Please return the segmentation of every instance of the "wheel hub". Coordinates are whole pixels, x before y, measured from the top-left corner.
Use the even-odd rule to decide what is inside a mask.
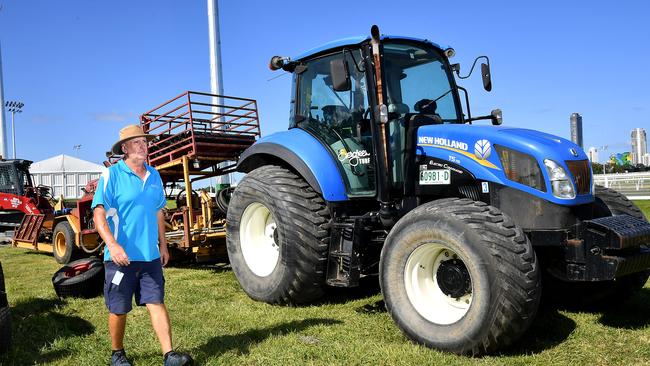
[[[280,243],[277,225],[273,216],[268,208],[262,204],[257,202],[249,205],[243,212],[240,224],[240,242],[243,257],[249,269],[256,275],[260,277],[265,277],[271,274],[279,261],[280,251],[279,243]]]
[[[466,267],[462,261],[457,259],[450,259],[452,260],[442,261],[439,266],[436,275],[438,285],[443,293],[448,296],[455,298],[459,298],[469,293],[471,286],[471,281],[469,273]]]

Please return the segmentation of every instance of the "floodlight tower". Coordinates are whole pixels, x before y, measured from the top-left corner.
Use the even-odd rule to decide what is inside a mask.
[[[15,131],[15,126],[14,121],[16,112],[17,113],[22,113],[22,108],[24,105],[24,103],[17,101],[8,101],[5,103],[5,107],[6,105],[8,111],[11,112],[12,116],[11,124],[12,126],[12,140],[13,154],[12,158],[14,159],[16,158],[16,154]]]

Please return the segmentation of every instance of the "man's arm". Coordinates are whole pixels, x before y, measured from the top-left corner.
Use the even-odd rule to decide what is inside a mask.
[[[106,212],[103,205],[99,205],[94,208],[93,214],[95,226],[100,236],[106,244],[106,246],[110,253],[111,260],[115,263],[121,266],[126,266],[130,263],[129,259],[122,246],[117,242],[109,228],[106,218]]]
[[[165,219],[163,211],[159,210],[157,213],[158,231],[159,248],[161,261],[162,265],[164,266],[168,263],[170,256],[168,250],[165,233]]]

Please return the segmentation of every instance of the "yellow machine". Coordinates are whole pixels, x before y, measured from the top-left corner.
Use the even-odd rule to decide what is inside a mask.
[[[226,188],[216,192],[214,198],[206,189],[194,191],[192,186],[199,181],[228,174],[234,171],[236,161],[242,152],[256,141],[260,134],[256,100],[188,91],[141,115],[140,122],[144,131],[155,137],[149,145],[148,163],[160,172],[168,198],[175,207],[166,209],[166,237],[174,258],[185,256],[200,262],[210,261],[226,257],[225,234],[225,217],[230,189]],[[84,196],[76,202],[74,208],[64,208],[61,200],[53,215],[26,215],[20,226],[14,233],[13,246],[52,252],[58,263],[67,263],[81,255],[100,255],[103,244],[95,228],[90,207],[97,183],[93,181],[88,184]],[[109,166],[120,160],[121,156],[109,155],[105,165]]]

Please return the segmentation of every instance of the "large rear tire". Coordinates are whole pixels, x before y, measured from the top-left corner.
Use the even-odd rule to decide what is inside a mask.
[[[11,321],[10,310],[8,306],[6,307],[1,307],[0,310],[0,354],[5,353],[10,348],[11,342]]]
[[[11,342],[11,321],[10,310],[8,304],[5,285],[3,269],[0,263],[0,354],[4,353],[9,349]]]
[[[75,234],[71,226],[66,220],[58,223],[55,227],[52,238],[53,254],[56,261],[60,264],[68,264],[72,259],[73,261],[76,251],[75,239]]]
[[[493,207],[467,199],[454,198],[429,202],[412,211],[399,220],[387,237],[380,260],[380,284],[388,311],[406,336],[417,343],[453,353],[477,355],[491,352],[516,340],[529,326],[536,313],[541,293],[537,261],[532,246],[523,232],[510,218]]]
[[[227,214],[227,247],[232,269],[244,291],[253,299],[269,303],[286,304],[300,304],[312,302],[323,295],[328,248],[330,215],[322,197],[311,188],[305,180],[285,168],[271,165],[257,168],[246,175],[238,185],[231,198]]]

